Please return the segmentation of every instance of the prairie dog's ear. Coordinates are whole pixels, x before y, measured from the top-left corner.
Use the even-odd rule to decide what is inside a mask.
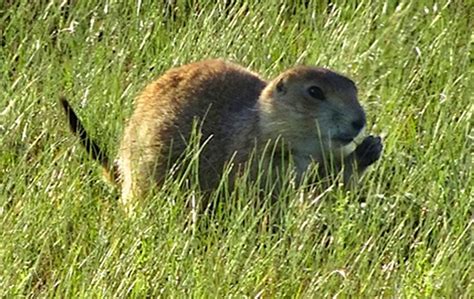
[[[283,95],[286,94],[287,90],[286,81],[285,77],[280,77],[282,78],[277,79],[276,88],[276,90],[278,93]]]

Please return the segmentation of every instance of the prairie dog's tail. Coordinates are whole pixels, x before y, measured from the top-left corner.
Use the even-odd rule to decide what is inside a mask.
[[[118,183],[118,173],[115,165],[111,165],[109,161],[108,157],[105,152],[101,149],[95,141],[91,139],[78,117],[65,97],[61,97],[60,101],[65,113],[69,123],[70,128],[75,135],[79,137],[81,143],[85,148],[87,152],[91,155],[93,159],[99,162],[102,166],[104,175],[108,181],[114,184]]]

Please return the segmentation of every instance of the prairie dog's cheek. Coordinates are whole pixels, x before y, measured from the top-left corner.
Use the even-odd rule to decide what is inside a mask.
[[[296,97],[295,97],[291,99],[291,105],[294,107],[292,108],[302,114],[308,115],[313,114],[312,112],[316,110],[316,107],[309,106],[305,101],[304,98]]]

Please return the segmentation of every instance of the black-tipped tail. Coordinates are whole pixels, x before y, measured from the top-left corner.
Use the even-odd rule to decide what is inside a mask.
[[[99,162],[104,169],[106,175],[110,181],[115,182],[117,181],[117,177],[115,167],[111,167],[109,160],[105,152],[100,148],[96,142],[91,139],[85,129],[77,115],[65,97],[61,97],[60,100],[62,106],[64,110],[69,123],[70,128],[75,135],[79,137],[81,143],[85,148],[87,152],[91,155],[93,159]]]

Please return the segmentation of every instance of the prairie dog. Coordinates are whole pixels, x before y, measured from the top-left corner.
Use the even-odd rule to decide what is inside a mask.
[[[159,78],[148,85],[136,99],[134,111],[126,126],[115,165],[110,165],[104,154],[99,154],[66,100],[62,100],[72,127],[88,150],[111,174],[112,179],[121,185],[122,200],[125,204],[132,198],[142,197],[150,188],[152,184],[161,184],[167,174],[167,166],[177,162],[187,146],[194,121],[198,121],[204,144],[199,160],[199,179],[203,189],[213,188],[219,182],[224,165],[232,159],[237,164],[245,163],[254,149],[263,148],[269,140],[281,140],[291,153],[297,174],[301,176],[311,163],[316,162],[323,165],[328,155],[340,156],[339,169],[344,168],[344,179],[347,183],[354,174],[360,174],[365,168],[379,159],[382,149],[381,138],[368,135],[353,152],[344,152],[348,145],[358,137],[366,124],[365,112],[358,101],[356,86],[352,80],[328,69],[304,66],[298,66],[285,71],[269,82],[238,65],[221,60],[205,60],[170,69]]]

